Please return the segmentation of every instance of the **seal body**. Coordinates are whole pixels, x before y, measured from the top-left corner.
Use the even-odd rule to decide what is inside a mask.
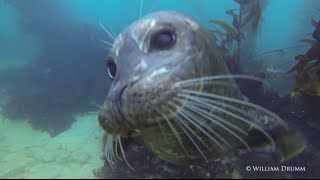
[[[246,121],[243,111],[249,112],[250,108],[237,104],[226,104],[226,100],[218,101],[206,101],[205,97],[193,97],[192,94],[182,93],[185,88],[178,83],[186,80],[223,75],[228,75],[229,72],[222,57],[218,51],[216,41],[212,35],[195,20],[188,16],[174,11],[161,11],[146,16],[138,20],[128,27],[117,37],[107,58],[108,71],[112,79],[111,88],[99,115],[100,124],[110,136],[127,137],[134,137],[142,139],[149,148],[158,156],[173,163],[188,164],[206,160],[216,159],[223,156],[233,150],[253,145],[249,142],[249,134],[254,132],[255,126],[270,130],[280,124],[270,117],[266,123],[258,118]],[[189,84],[189,88],[195,92],[209,92],[219,97],[227,97],[242,100],[241,93],[232,79],[228,78],[211,84],[198,82]],[[255,136],[265,135],[259,131]],[[248,118],[253,116],[247,113]],[[188,97],[191,103],[187,103]],[[266,141],[266,137],[261,142]],[[229,107],[228,111],[224,110]]]

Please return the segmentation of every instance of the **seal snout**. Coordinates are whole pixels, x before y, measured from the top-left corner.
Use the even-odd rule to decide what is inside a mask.
[[[130,135],[131,131],[131,129],[128,124],[114,117],[110,114],[104,109],[101,109],[99,113],[98,118],[100,125],[107,133],[117,135],[123,136],[127,136]]]
[[[104,129],[107,130],[108,126],[109,123],[107,122],[111,120],[108,120],[107,112],[103,109],[101,110],[100,111],[98,115],[98,118],[100,126]]]

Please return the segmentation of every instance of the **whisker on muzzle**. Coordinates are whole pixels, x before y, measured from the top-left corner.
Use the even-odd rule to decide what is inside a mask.
[[[117,149],[117,146],[114,146],[114,141],[115,143],[116,139],[113,135],[107,134],[107,138],[105,148],[104,154],[107,161],[111,167],[112,168],[116,167],[115,166],[115,156],[114,149]]]
[[[258,77],[248,75],[236,74],[227,74],[225,75],[219,75],[203,77],[191,79],[185,80],[180,81],[176,82],[174,86],[182,87],[187,86],[192,86],[192,85],[201,83],[206,84],[214,84],[213,81],[217,80],[230,79],[228,80],[237,79],[252,80],[260,82],[268,86],[269,88],[269,84],[263,79]]]
[[[209,113],[208,110],[210,109],[202,109],[201,105],[199,103],[196,103],[189,101],[188,102],[184,104],[185,110],[191,111],[195,113],[209,121],[217,125],[235,137],[242,143],[244,144],[249,151],[251,151],[251,149],[250,147],[243,138],[231,129],[227,127],[228,126],[234,129],[241,133],[244,136],[248,136],[248,133],[243,130],[237,126],[220,117],[219,116],[214,114],[212,110]],[[179,98],[175,98],[175,100],[182,102],[183,100]],[[226,126],[224,124],[228,125]]]
[[[209,138],[222,149],[226,149],[225,148],[217,139],[210,135],[207,131],[208,131],[213,134],[217,137],[224,143],[230,147],[230,144],[222,137],[219,134],[212,130],[212,129],[202,122],[197,120],[197,118],[192,114],[186,111],[180,107],[172,103],[173,106],[178,109],[178,114],[179,114],[184,117],[187,121],[193,125]],[[203,129],[205,128],[206,130]],[[200,125],[202,126],[199,126]]]
[[[208,81],[200,80],[195,82],[175,84],[175,86],[178,86],[182,88],[192,87],[199,86],[201,87],[202,86],[212,85],[217,86],[221,86],[231,88],[237,88],[239,87],[235,84],[233,84],[229,82],[225,82],[219,79],[219,80],[212,81]]]
[[[120,159],[119,155],[118,154],[118,145],[119,145],[121,152],[122,155],[125,162],[128,166],[130,168],[133,170],[135,170],[128,162],[125,156],[125,153],[121,142],[121,138],[119,135],[115,136],[108,134],[107,133],[107,138],[105,148],[105,152],[104,150],[105,157],[111,168],[115,168],[115,162],[116,158]]]
[[[189,154],[183,143],[181,138],[178,132],[171,122],[170,121],[166,115],[165,115],[161,112],[159,112],[163,117],[171,129],[173,133],[177,139],[184,151],[185,151],[186,155],[190,155]]]
[[[226,102],[229,102],[239,104],[252,109],[257,110],[258,110],[264,114],[268,115],[268,116],[272,117],[280,122],[285,129],[287,130],[288,128],[287,124],[277,115],[274,113],[262,107],[249,102],[234,98],[225,96],[219,95],[212,93],[203,92],[191,90],[182,90],[182,93],[188,94],[192,94],[198,96],[196,97],[201,97],[217,99],[222,100]],[[244,112],[239,109],[237,109],[233,106],[229,105],[229,107],[236,111],[241,112],[243,113]],[[221,104],[219,105],[226,106],[221,103]],[[245,114],[247,114],[246,112]]]
[[[119,143],[120,147],[121,153],[125,162],[128,166],[129,168],[135,171],[135,170],[129,163],[126,158],[125,153],[125,152],[122,145],[121,138],[118,134],[117,137],[116,137]]]
[[[165,134],[163,130],[163,128],[160,122],[156,117],[155,119],[160,129],[162,135],[165,140],[166,140],[166,138]],[[160,115],[161,115],[161,114],[160,113]]]
[[[203,146],[205,146],[208,150],[212,150],[210,148],[202,139],[189,125],[184,121],[186,120],[182,118],[184,117],[180,117],[178,113],[176,116],[175,116],[178,121],[178,124],[180,127],[192,142],[202,156],[206,161],[207,163],[208,161],[208,160],[205,156],[201,149],[189,134],[187,131],[188,130],[201,142]],[[167,110],[171,112],[172,113],[174,112],[169,109]]]
[[[204,97],[211,97],[209,93],[203,94],[203,92],[200,92],[187,90],[183,92],[189,92],[189,94],[182,94],[184,93],[178,94],[178,97],[182,98],[187,99],[195,103],[201,104],[202,107],[205,107],[209,109],[215,109],[220,112],[225,114],[231,117],[239,120],[255,128],[265,135],[265,137],[270,141],[272,148],[272,150],[275,150],[275,142],[274,140],[269,133],[268,133],[262,128],[258,125],[247,119],[237,114],[230,111],[217,106],[218,105],[211,104],[204,101],[205,99],[200,96],[203,95],[201,96],[207,95]],[[229,98],[232,99],[233,99],[232,103],[235,99],[233,98]]]
[[[101,42],[109,46],[110,47],[112,47],[113,44],[104,40],[98,40]]]
[[[103,106],[98,104],[94,102],[92,102],[89,104],[98,108],[101,109],[103,108]]]
[[[114,42],[116,39],[116,37],[111,34],[105,27],[102,23],[103,22],[99,21],[99,24],[104,31],[113,39]]]

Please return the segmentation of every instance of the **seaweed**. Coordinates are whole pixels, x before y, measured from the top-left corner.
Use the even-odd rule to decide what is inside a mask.
[[[265,1],[254,0],[250,1],[244,0],[235,0],[239,5],[239,9],[232,9],[225,12],[232,17],[232,23],[231,25],[227,22],[223,20],[218,20],[214,19],[209,21],[220,28],[215,27],[215,29],[211,30],[214,37],[220,42],[218,45],[231,72],[232,73],[238,73],[242,71],[240,63],[245,63],[245,60],[252,58],[252,52],[247,52],[245,46],[254,47],[254,38],[261,20],[263,10],[265,6]],[[248,58],[248,53],[250,57]]]
[[[301,39],[300,42],[307,43],[310,47],[305,54],[300,54],[294,57],[298,62],[287,72],[289,73],[296,72],[294,88],[292,92],[292,96],[299,96],[303,94],[307,94],[313,96],[320,96],[320,43],[318,38],[320,30],[319,22],[312,16],[310,21],[311,25],[316,28],[312,34],[314,39]]]

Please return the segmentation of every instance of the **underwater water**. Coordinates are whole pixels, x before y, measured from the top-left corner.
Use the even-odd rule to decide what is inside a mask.
[[[0,0],[0,178],[170,178],[320,178],[320,156],[320,115],[319,111],[320,97],[320,37],[317,41],[311,34],[316,28],[313,22],[320,21],[320,1],[316,0],[187,0],[57,0]],[[222,53],[226,65],[232,74],[243,74],[263,78],[268,84],[267,88],[258,83],[247,81],[236,81],[239,88],[247,100],[271,111],[282,118],[285,122],[301,133],[306,145],[286,161],[279,163],[274,162],[273,153],[250,152],[224,156],[215,161],[197,164],[187,163],[178,165],[167,161],[157,156],[140,142],[136,142],[133,137],[123,137],[123,148],[118,148],[120,157],[115,168],[111,167],[105,155],[105,148],[108,137],[98,120],[98,115],[112,85],[112,81],[108,76],[106,61],[114,38],[132,23],[150,13],[169,10],[178,11],[196,19],[204,28],[215,33],[224,32],[222,36],[214,35]],[[244,9],[242,21],[249,23],[240,28],[235,26],[233,16],[225,12],[230,11],[237,13]],[[279,146],[290,144],[300,146],[299,139],[292,139],[289,134]],[[285,73],[300,63],[294,73]],[[223,39],[228,38],[230,43],[222,47]],[[222,25],[211,20],[221,20]],[[302,57],[316,56],[306,60]],[[233,52],[240,56],[231,56]],[[292,149],[286,149],[290,155]]]

